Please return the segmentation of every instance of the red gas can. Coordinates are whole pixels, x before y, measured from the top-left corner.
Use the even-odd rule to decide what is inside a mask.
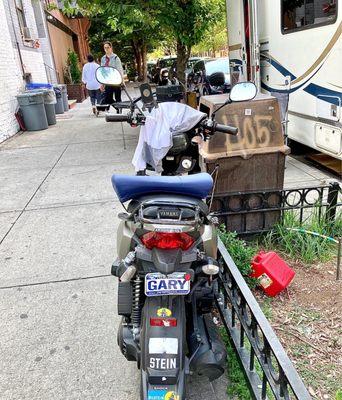
[[[277,253],[270,251],[272,252],[260,252],[252,259],[252,267],[253,271],[251,277],[257,278],[261,287],[267,295],[272,297],[275,296],[287,287],[295,276],[295,272],[288,266],[284,260],[277,255]]]

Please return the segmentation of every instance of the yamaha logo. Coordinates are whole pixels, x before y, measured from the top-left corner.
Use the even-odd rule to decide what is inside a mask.
[[[161,210],[159,211],[160,217],[168,218],[177,219],[178,219],[180,215],[180,211],[178,210]]]

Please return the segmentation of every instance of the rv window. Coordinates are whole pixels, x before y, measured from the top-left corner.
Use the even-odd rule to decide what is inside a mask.
[[[337,12],[337,0],[282,0],[282,32],[285,33],[301,30],[336,22]]]

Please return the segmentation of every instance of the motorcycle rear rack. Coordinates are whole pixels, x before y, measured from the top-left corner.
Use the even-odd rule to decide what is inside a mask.
[[[161,218],[158,211],[158,217],[154,219],[144,217],[144,204],[142,204],[139,209],[138,217],[136,215],[135,221],[143,224],[162,225],[173,225],[177,226],[181,225],[186,226],[197,227],[201,222],[202,224],[202,219],[200,215],[200,209],[197,207],[187,207],[194,209],[195,213],[195,217],[190,220],[183,220],[182,218],[183,210],[180,210],[180,214],[178,218],[171,219],[169,218]]]

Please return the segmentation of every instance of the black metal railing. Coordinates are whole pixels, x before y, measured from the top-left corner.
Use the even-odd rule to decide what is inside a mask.
[[[294,399],[307,400],[311,398],[308,392],[290,360],[237,267],[228,252],[221,240],[219,240],[219,258],[221,269],[219,280],[219,294],[215,300],[223,323],[237,353],[249,385],[252,399],[266,399],[287,400]]]
[[[316,210],[318,219],[326,218],[331,221],[335,220],[338,208],[342,206],[342,203],[338,201],[341,188],[338,182],[334,182],[329,185],[316,187],[298,188],[283,190],[276,190],[252,192],[242,192],[225,195],[214,195],[213,200],[212,215],[217,217],[221,223],[225,224],[228,230],[235,231],[240,235],[261,233],[269,231],[276,223],[281,221],[286,211],[293,210],[298,210],[299,221],[301,224],[311,210]]]

